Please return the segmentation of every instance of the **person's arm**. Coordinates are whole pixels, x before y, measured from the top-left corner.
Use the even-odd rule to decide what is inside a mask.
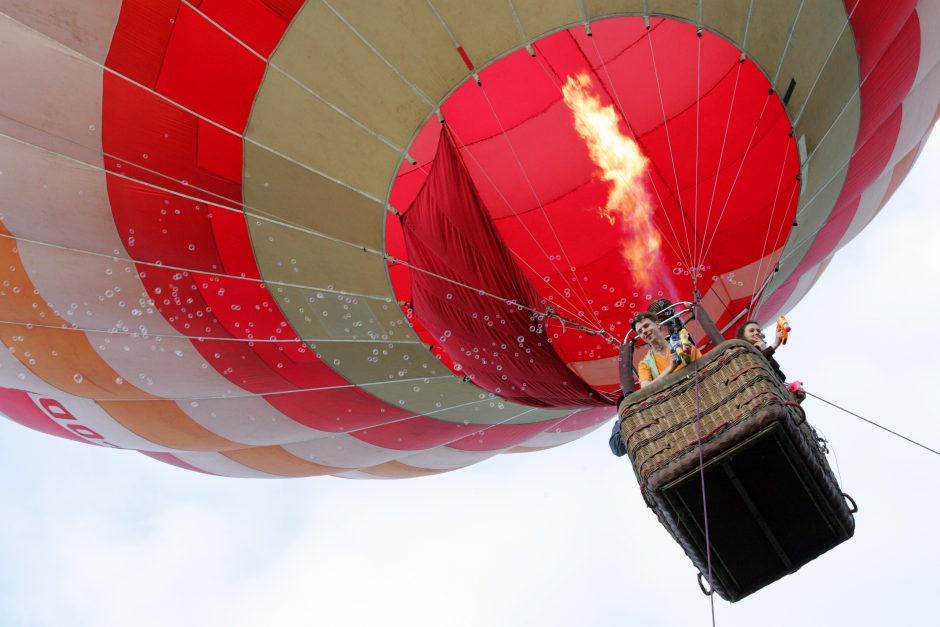
[[[653,379],[652,374],[648,365],[641,361],[637,367],[637,372],[639,383],[641,389],[652,383]]]
[[[776,336],[775,341],[772,347],[773,350],[775,350],[781,345],[783,337],[784,331],[778,327],[776,331]]]

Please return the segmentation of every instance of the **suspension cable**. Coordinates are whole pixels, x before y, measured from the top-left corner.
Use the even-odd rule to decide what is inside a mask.
[[[841,406],[806,390],[806,394],[833,407],[897,437],[936,455],[940,456],[940,451],[932,448],[899,433],[874,421],[864,417]]]
[[[687,270],[691,273],[693,260],[682,253],[677,232],[667,211],[649,168],[646,168],[646,175],[659,203],[661,211],[672,234],[671,240],[658,224],[657,229],[663,234],[663,240],[667,242],[680,263],[684,264]],[[591,37],[592,44],[611,89],[613,97],[621,116],[633,140],[639,145],[640,139],[630,120],[627,116],[616,85],[613,80],[606,62],[594,37]],[[603,82],[598,75],[599,80],[603,86]]]
[[[710,541],[710,530],[704,469],[704,461],[701,420],[702,420],[700,386],[700,375],[697,357],[693,362],[696,402],[696,427],[697,449],[699,461],[699,471],[702,501],[707,569],[707,579],[711,593],[709,595],[712,623],[713,627],[715,623],[714,592],[712,562],[712,551]],[[695,294],[694,309],[701,306],[701,298],[696,288]]]
[[[503,202],[508,208],[545,258],[557,272],[571,292],[575,293],[564,272],[560,270],[539,240],[509,201],[471,149],[469,144],[463,141],[453,127],[448,125],[448,129],[462,149],[470,156]],[[579,307],[571,298],[559,292],[559,294],[571,308],[573,314]],[[587,324],[591,324],[591,320],[587,316],[574,314]],[[583,305],[586,309],[590,309],[590,305],[584,301]],[[515,256],[522,259],[516,252],[512,251]],[[543,280],[548,277],[542,276]]]
[[[674,177],[676,196],[680,211],[684,217],[682,224],[685,235],[687,251],[692,249],[688,233],[687,216],[684,210],[682,199],[681,188],[679,184],[675,160],[664,102],[659,74],[656,61],[652,38],[649,27],[647,27],[647,39],[658,92],[660,107],[663,118],[665,135],[667,140],[667,145]]]
[[[574,267],[565,248],[560,239],[536,189],[530,178],[524,165],[487,92],[486,88],[480,83],[480,89],[489,108],[500,130],[502,136],[510,150],[517,165],[545,220],[559,249],[562,254],[576,285],[581,292],[580,296],[586,309],[594,319],[595,323],[601,326],[602,324],[595,313],[584,288],[577,276],[577,272],[570,269]],[[565,279],[567,284],[567,279],[562,275]]]

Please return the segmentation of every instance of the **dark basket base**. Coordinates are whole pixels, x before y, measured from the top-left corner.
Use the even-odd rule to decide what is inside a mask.
[[[852,536],[854,532],[854,519],[830,473],[822,468],[791,420],[773,422],[726,450],[713,455],[704,463],[705,491],[707,499],[713,589],[726,600],[737,601],[790,573]],[[707,574],[707,564],[701,480],[698,467],[648,493],[660,518],[702,573]]]

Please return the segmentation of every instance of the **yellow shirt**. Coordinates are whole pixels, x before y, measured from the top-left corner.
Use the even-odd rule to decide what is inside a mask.
[[[654,356],[655,362],[660,373],[668,369],[672,361],[673,354],[669,353],[666,357],[654,352]],[[652,382],[654,378],[648,365],[641,361],[637,367],[639,382]],[[693,347],[692,354],[693,361],[700,358],[701,354],[696,347]],[[678,364],[673,372],[677,371],[685,367],[685,364]]]

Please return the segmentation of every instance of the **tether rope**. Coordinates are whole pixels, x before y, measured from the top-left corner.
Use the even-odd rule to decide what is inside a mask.
[[[863,421],[884,431],[925,450],[936,455],[940,456],[940,451],[932,448],[899,433],[874,421],[864,417],[841,406],[806,390],[807,395]]]
[[[709,595],[712,626],[715,627],[715,611],[713,577],[710,537],[710,532],[704,471],[704,462],[701,420],[701,398],[699,385],[700,381],[700,376],[697,359],[693,353],[693,365],[696,401],[696,427],[697,449],[699,461],[699,471],[702,500],[707,570],[707,578],[710,591]],[[695,300],[693,309],[701,308],[701,300],[696,284],[695,291]]]

